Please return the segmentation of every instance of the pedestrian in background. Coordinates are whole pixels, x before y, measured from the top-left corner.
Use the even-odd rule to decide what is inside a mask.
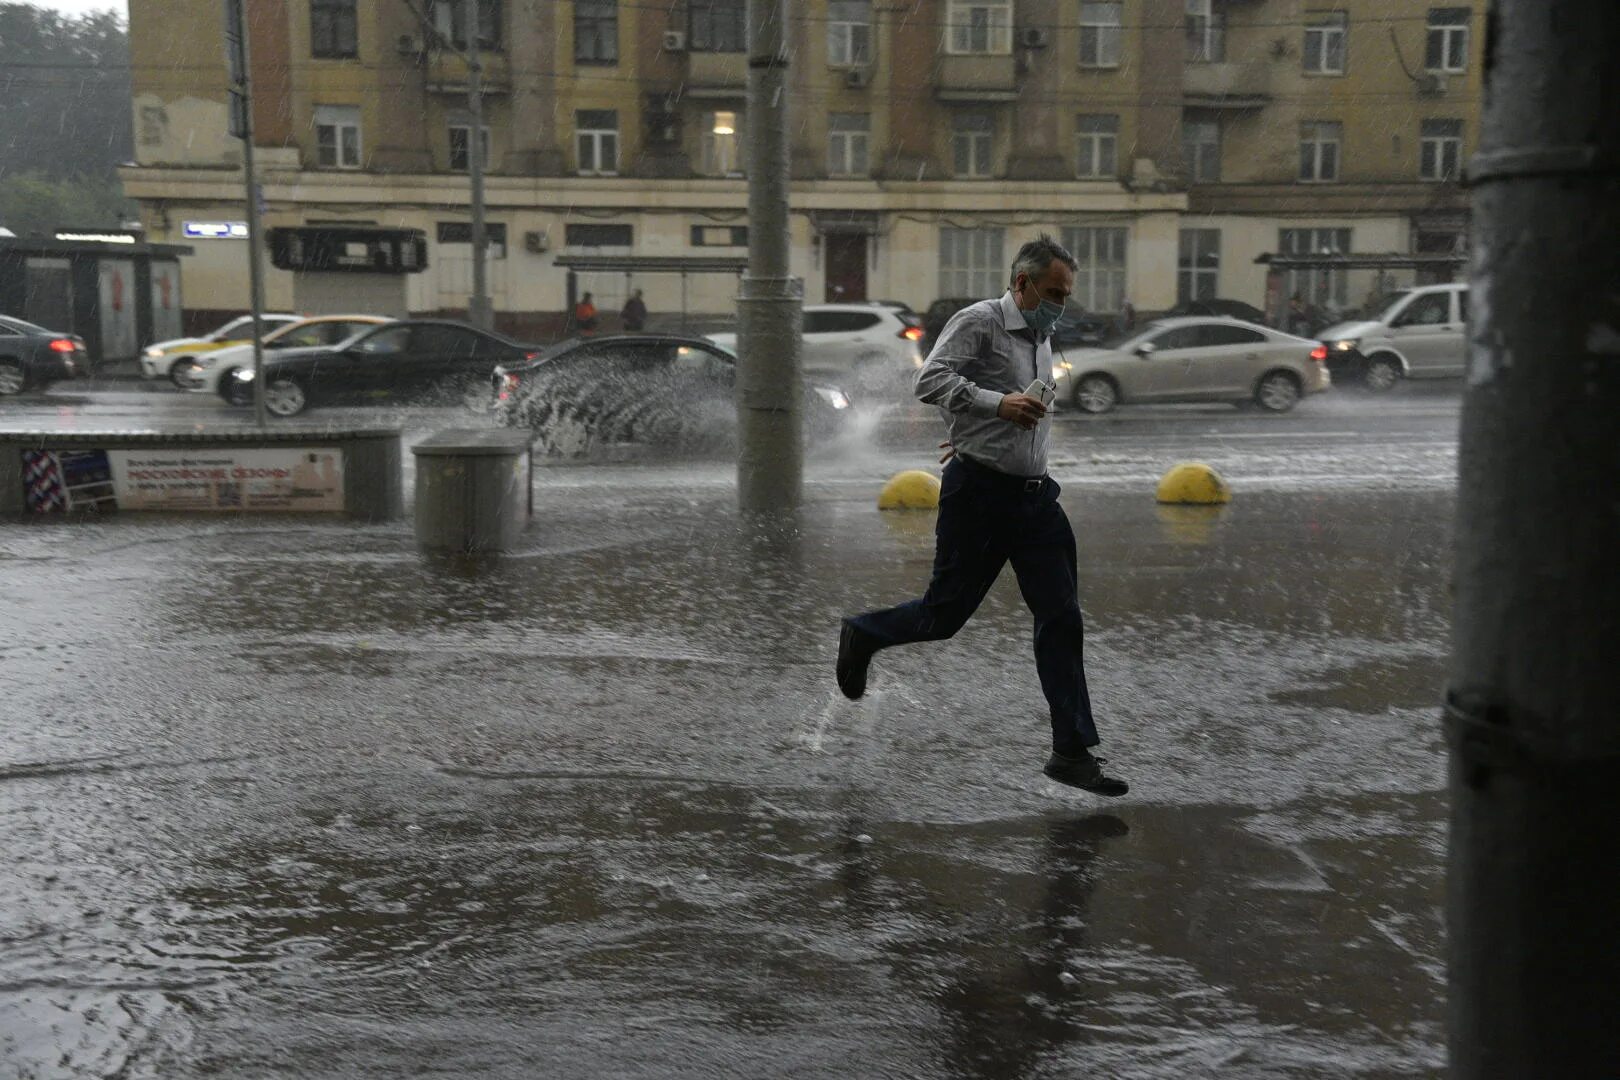
[[[625,303],[621,312],[621,319],[624,330],[631,332],[641,332],[645,325],[648,313],[644,302],[642,290],[636,289]]]
[[[579,333],[583,336],[593,336],[597,327],[597,310],[592,300],[592,293],[586,291],[574,308],[574,320]]]
[[[915,380],[916,397],[941,409],[948,421],[951,453],[942,478],[932,576],[923,598],[843,619],[835,671],[840,691],[853,700],[864,695],[870,659],[884,647],[951,638],[975,611],[1006,563],[1011,562],[1025,602],[1033,613],[1036,666],[1051,718],[1052,750],[1043,771],[1055,781],[1113,797],[1129,791],[1126,782],[1106,775],[1089,749],[1099,743],[1083,666],[1083,620],[1078,600],[1075,539],[1069,521],[1057,500],[1060,489],[1047,473],[1048,412],[1042,398],[1025,393],[1037,380],[1049,387],[1052,379],[1051,335],[1073,286],[1077,261],[1052,238],[1043,234],[1021,247],[1011,267],[1011,288],[998,300],[982,300],[961,310],[949,320]]]

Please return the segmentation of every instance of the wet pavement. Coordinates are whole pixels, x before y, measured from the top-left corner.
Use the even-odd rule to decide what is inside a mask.
[[[727,466],[542,468],[536,520],[517,554],[481,562],[418,555],[407,522],[375,527],[276,517],[0,522],[5,750],[0,759],[0,1063],[16,1077],[757,1077],[1405,1077],[1442,1071],[1443,752],[1435,714],[1448,638],[1454,403],[1442,398],[1385,411],[1328,401],[1288,419],[1170,410],[1069,425],[1054,454],[1079,539],[1090,675],[1107,755],[1134,790],[1108,802],[1041,778],[1047,726],[1030,653],[1030,624],[1009,574],[956,640],[882,654],[866,701],[844,702],[830,680],[837,616],[918,592],[930,561],[932,515],[877,513],[875,484],[895,469],[929,463],[936,428],[911,417],[878,419],[866,444],[813,457],[805,509],[788,521],[748,521],[735,512]],[[1169,460],[1217,458],[1239,490],[1223,510],[1156,507],[1150,481]]]

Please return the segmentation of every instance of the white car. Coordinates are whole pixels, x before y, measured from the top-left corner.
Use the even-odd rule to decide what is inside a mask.
[[[1466,373],[1467,351],[1466,327],[1469,292],[1467,283],[1450,283],[1402,289],[1387,299],[1378,315],[1365,320],[1340,323],[1320,331],[1319,336],[1329,350],[1328,366],[1334,377],[1346,382],[1360,381],[1371,391],[1389,391],[1401,378],[1413,379],[1459,377]]]
[[[1101,348],[1063,349],[1053,359],[1059,399],[1089,413],[1106,413],[1120,403],[1224,401],[1238,405],[1257,404],[1268,411],[1283,412],[1293,408],[1304,395],[1327,390],[1332,383],[1326,368],[1327,349],[1319,343],[1254,323],[1219,316],[1166,318],[1125,333]]]
[[[225,346],[251,341],[253,320],[250,314],[231,320],[204,337],[186,337],[157,342],[142,350],[140,361],[143,377],[148,379],[173,378],[173,368],[178,359],[205,353]],[[305,317],[287,313],[263,313],[260,318],[267,330],[299,321]]]
[[[376,325],[392,321],[385,317],[365,315],[339,315],[315,317],[284,325],[265,335],[263,346],[266,351],[336,345]],[[238,370],[251,368],[253,363],[252,343],[234,344],[205,353],[186,357],[176,365],[174,380],[185,389],[194,392],[214,394]]]
[[[916,318],[882,303],[811,304],[804,307],[801,360],[804,373],[821,380],[849,383],[866,387],[902,387],[908,384],[924,361],[920,343],[924,333]],[[721,332],[707,337],[729,351],[736,352],[738,334]]]

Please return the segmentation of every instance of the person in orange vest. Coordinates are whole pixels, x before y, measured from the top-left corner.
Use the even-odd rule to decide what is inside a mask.
[[[597,327],[597,310],[592,301],[592,296],[591,292],[585,292],[574,308],[574,320],[579,331],[582,336],[593,336]]]

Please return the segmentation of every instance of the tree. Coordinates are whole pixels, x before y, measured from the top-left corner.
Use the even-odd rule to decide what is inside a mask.
[[[15,232],[48,231],[60,225],[115,227],[127,212],[116,173],[116,167],[132,157],[131,80],[127,30],[122,19],[109,11],[74,17],[26,4],[0,2],[0,223]]]

